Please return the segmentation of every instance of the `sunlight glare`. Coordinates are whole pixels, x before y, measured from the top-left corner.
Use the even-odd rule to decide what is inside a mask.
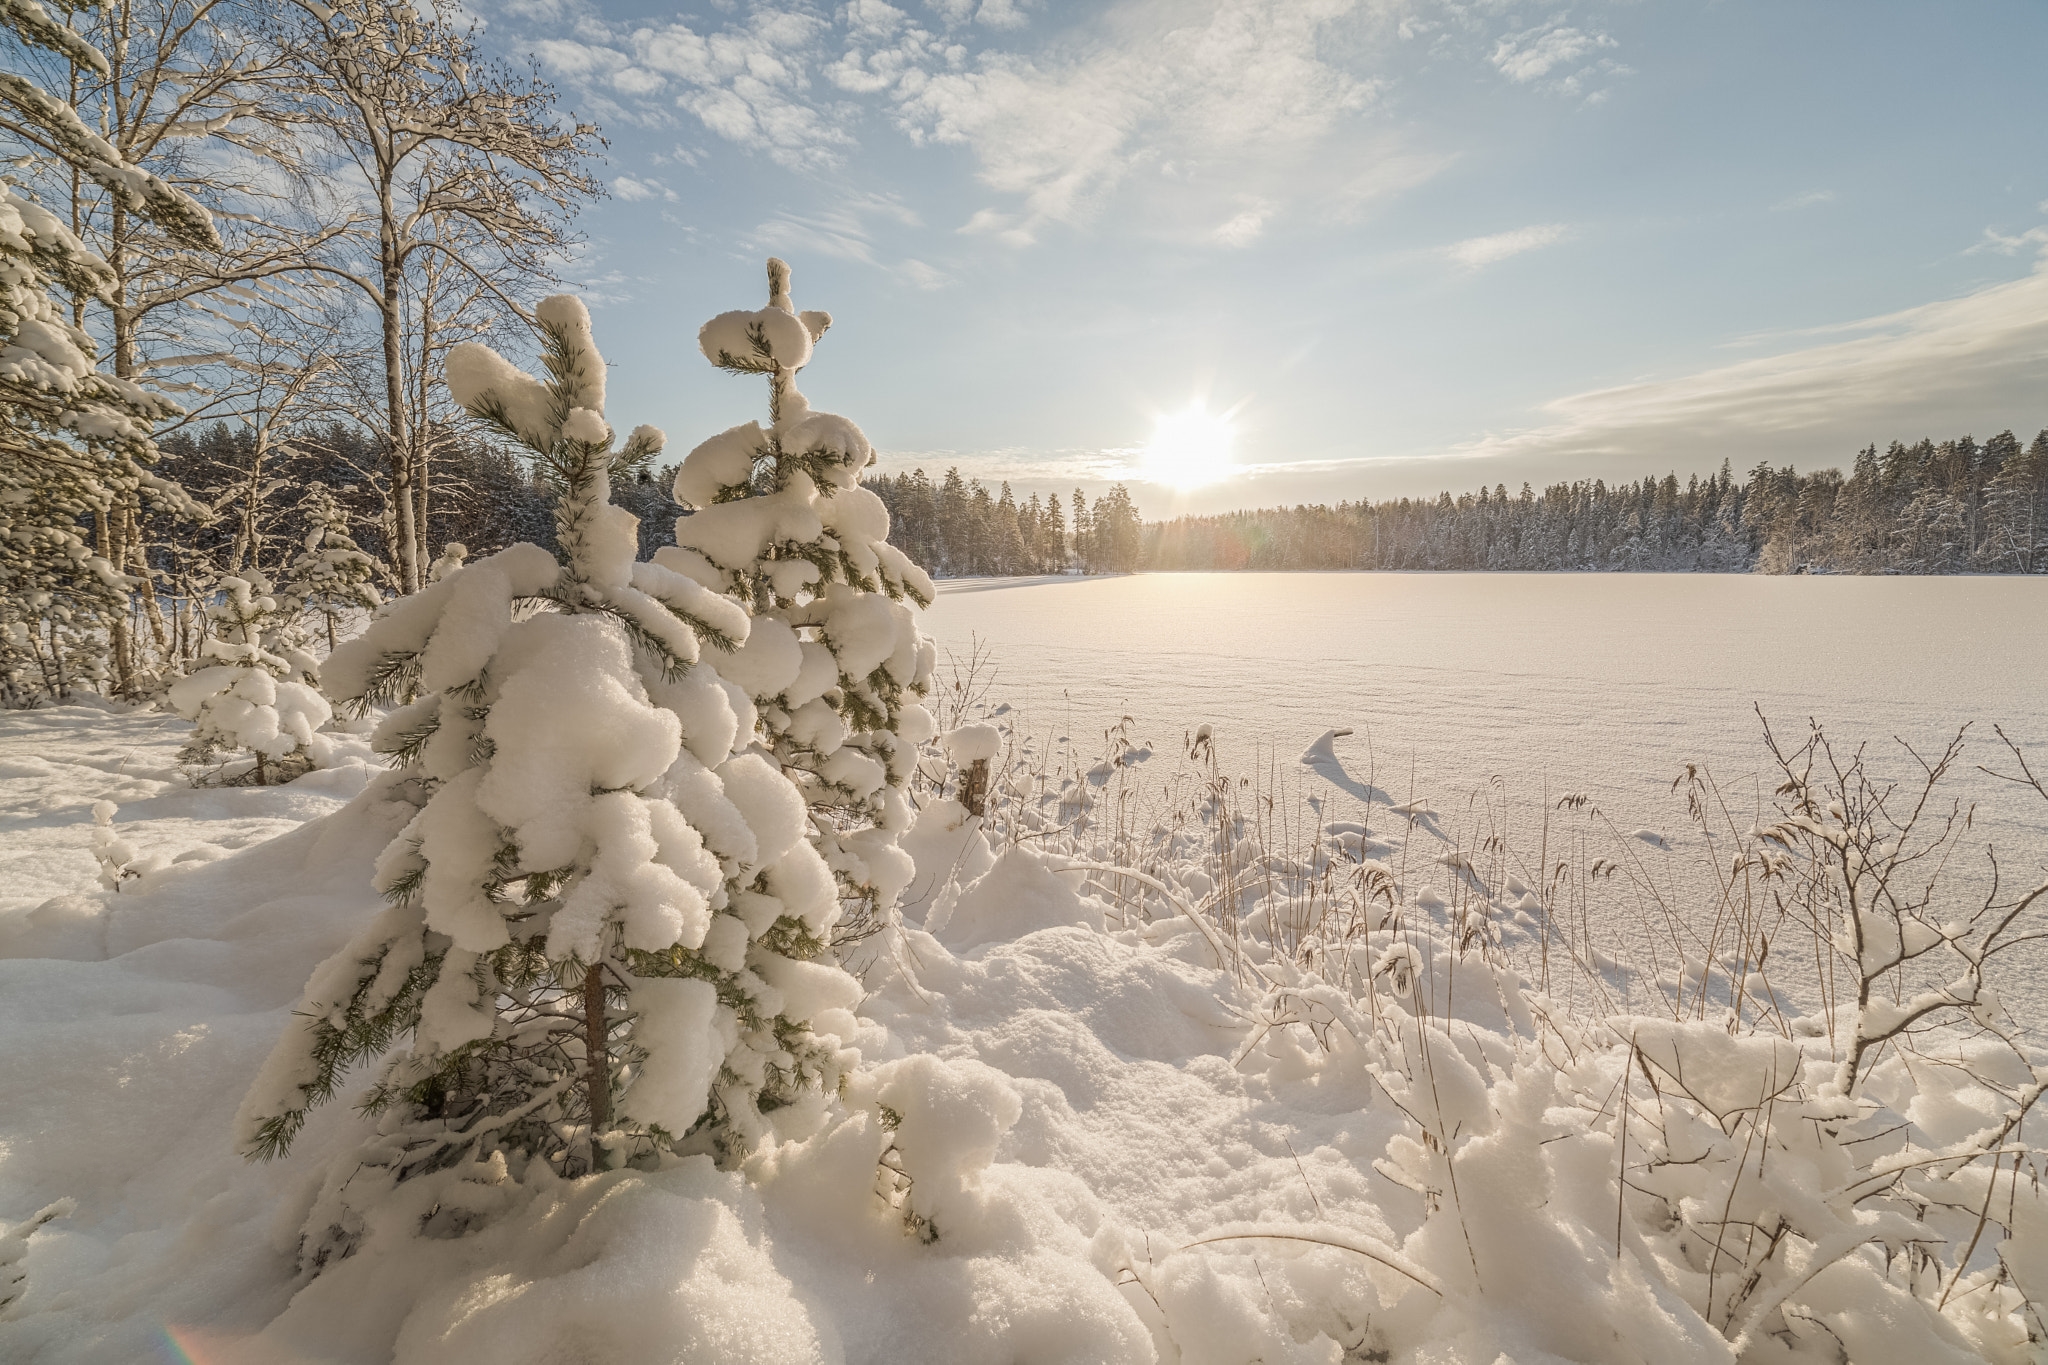
[[[1157,419],[1151,439],[1141,453],[1141,473],[1146,480],[1184,490],[1205,486],[1227,478],[1235,471],[1232,457],[1233,429],[1228,414],[1209,413],[1199,401],[1180,413],[1164,414]]]

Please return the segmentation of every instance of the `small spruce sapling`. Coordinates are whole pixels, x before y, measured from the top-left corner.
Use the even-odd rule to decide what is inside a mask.
[[[201,648],[201,668],[169,685],[168,698],[173,708],[196,727],[179,754],[186,763],[210,766],[245,750],[255,758],[250,777],[257,785],[298,775],[319,762],[325,747],[315,733],[331,719],[331,707],[318,689],[317,663],[300,647],[297,600],[275,596],[267,579],[252,570],[248,575],[221,578],[218,599],[205,609],[212,632]]]
[[[323,484],[315,483],[307,488],[309,527],[302,552],[290,563],[285,593],[322,617],[330,655],[337,646],[337,621],[351,611],[374,612],[384,600],[373,583],[379,571],[376,562],[348,535],[349,513]]]
[[[103,887],[118,893],[126,881],[143,876],[143,869],[137,865],[139,856],[135,846],[118,832],[112,820],[118,809],[115,802],[103,799],[94,803],[91,809],[95,825],[90,836],[90,850],[100,869],[100,882]]]
[[[677,520],[677,546],[657,552],[656,561],[730,595],[754,615],[753,630],[743,649],[718,658],[721,673],[744,687],[756,703],[764,742],[811,807],[811,836],[854,910],[847,934],[888,926],[913,869],[898,843],[911,818],[908,789],[921,745],[937,728],[919,700],[930,690],[936,650],[919,632],[914,608],[929,606],[934,591],[927,575],[888,541],[890,517],[881,500],[859,481],[875,454],[863,432],[844,416],[813,411],[794,381],[831,322],[828,313],[794,310],[785,263],[768,261],[768,307],[718,315],[700,329],[700,350],[716,367],[732,372],[768,378],[770,424],[744,423],[703,442],[680,464],[672,489],[676,503],[696,511]]]
[[[611,481],[659,452],[662,433],[641,426],[618,448],[603,415],[605,372],[580,301],[556,295],[537,309],[548,378],[529,377],[480,344],[454,347],[446,361],[449,389],[467,409],[523,443],[556,493],[560,560],[527,543],[467,564],[392,605],[328,661],[329,687],[349,710],[394,703],[372,742],[397,765],[382,789],[418,812],[380,858],[375,882],[391,904],[368,929],[315,973],[291,1027],[242,1106],[239,1140],[251,1157],[280,1155],[351,1065],[394,1049],[363,1105],[381,1118],[378,1137],[335,1167],[309,1221],[301,1259],[316,1267],[366,1236],[371,1205],[388,1197],[445,1210],[469,1191],[525,1179],[533,1161],[573,1176],[689,1150],[736,1158],[771,1128],[799,1136],[822,1122],[853,1055],[841,1049],[861,989],[846,973],[819,961],[838,909],[830,872],[804,838],[804,806],[792,785],[747,742],[734,709],[749,703],[699,657],[700,642],[733,650],[747,637],[747,614],[718,594],[659,565],[635,561],[636,519],[608,501]]]

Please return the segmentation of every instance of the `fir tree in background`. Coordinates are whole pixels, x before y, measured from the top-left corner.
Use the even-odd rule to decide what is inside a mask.
[[[770,1129],[799,1134],[822,1120],[846,1059],[825,1021],[848,1033],[859,984],[820,957],[839,909],[831,875],[806,840],[804,803],[777,770],[752,749],[737,716],[752,706],[699,658],[699,641],[732,649],[748,636],[747,613],[716,593],[660,565],[635,561],[635,518],[608,502],[612,476],[651,460],[664,438],[642,426],[618,449],[603,415],[605,371],[579,300],[555,295],[537,308],[548,378],[537,381],[479,344],[451,350],[447,378],[456,399],[526,447],[556,494],[560,561],[527,543],[454,569],[386,610],[327,662],[330,690],[351,709],[396,702],[374,742],[398,764],[383,789],[418,812],[380,859],[375,882],[392,904],[367,930],[314,974],[296,1018],[243,1105],[239,1141],[252,1156],[279,1155],[350,1065],[399,1044],[365,1103],[383,1118],[377,1138],[336,1165],[307,1224],[301,1259],[315,1267],[372,1234],[379,1200],[448,1213],[439,1226],[459,1232],[537,1160],[563,1175],[585,1173],[683,1148],[736,1156]]]
[[[110,681],[125,695],[145,689],[126,650],[113,648],[128,629],[128,579],[84,540],[80,518],[97,519],[103,543],[109,510],[135,494],[189,517],[203,513],[176,485],[155,476],[151,427],[180,410],[157,394],[97,370],[95,344],[49,293],[60,286],[79,299],[105,296],[114,283],[113,271],[48,210],[0,181],[0,475],[0,690],[12,705],[68,696],[79,681]],[[87,179],[100,184],[124,211],[153,221],[182,246],[198,250],[219,245],[205,210],[152,174],[132,166],[81,121],[73,107],[16,72],[0,72],[0,98],[23,134]],[[109,69],[105,56],[33,3],[0,4],[0,20],[18,40],[103,76]]]
[[[303,649],[302,606],[296,598],[275,596],[268,580],[255,572],[220,579],[217,598],[205,609],[211,631],[200,652],[201,668],[169,685],[169,704],[195,727],[180,756],[187,764],[212,765],[245,750],[254,756],[249,778],[258,785],[297,777],[321,758],[316,731],[331,718],[331,708],[318,689],[318,666]]]
[[[336,620],[353,611],[373,612],[383,601],[375,585],[379,567],[348,534],[349,514],[326,486],[316,482],[307,488],[308,528],[302,553],[291,562],[285,593],[322,618],[330,654],[337,644]]]
[[[874,451],[858,427],[842,416],[812,411],[794,380],[832,319],[825,313],[794,311],[786,264],[770,259],[768,307],[719,315],[703,326],[699,345],[708,359],[727,371],[768,377],[771,425],[749,422],[705,441],[684,460],[673,483],[676,503],[699,510],[677,521],[677,546],[658,552],[655,560],[725,592],[750,610],[755,620],[744,649],[718,657],[720,671],[751,693],[766,746],[809,803],[813,840],[857,911],[848,933],[888,924],[912,869],[897,843],[912,818],[907,793],[919,743],[933,737],[932,717],[916,700],[929,690],[936,650],[919,632],[912,608],[931,604],[932,582],[889,539],[891,517],[879,497],[858,482]]]

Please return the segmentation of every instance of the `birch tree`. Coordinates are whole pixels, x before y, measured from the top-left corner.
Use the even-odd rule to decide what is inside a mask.
[[[266,40],[246,0],[123,0],[77,10],[69,30],[77,45],[16,44],[9,61],[50,88],[62,88],[83,122],[122,163],[146,173],[170,216],[138,211],[129,196],[83,170],[61,132],[38,121],[35,86],[20,78],[0,83],[0,139],[13,144],[36,192],[111,272],[104,290],[71,290],[71,322],[96,334],[117,380],[149,380],[207,414],[241,416],[252,387],[247,367],[233,364],[251,327],[249,308],[268,297],[301,307],[307,253],[353,227],[351,212],[315,191],[289,132],[264,116],[290,67],[275,43]],[[124,495],[94,513],[96,551],[131,579],[161,657],[169,650],[136,498]],[[125,611],[110,621],[112,654],[121,691],[135,691],[142,661]]]
[[[580,201],[602,192],[583,164],[603,144],[594,125],[558,120],[553,87],[481,58],[470,34],[396,0],[347,0],[332,9],[314,0],[300,0],[289,49],[308,77],[289,117],[324,139],[335,170],[350,173],[360,186],[376,236],[359,258],[330,258],[320,269],[353,287],[375,315],[381,349],[382,410],[375,420],[388,450],[394,565],[406,593],[420,588],[424,567],[419,489],[425,404],[423,376],[437,350],[430,319],[435,295],[454,289],[452,274],[526,318],[531,316],[518,299],[528,286],[553,280],[552,263],[567,244],[566,225]],[[409,331],[425,337],[420,368],[410,365]]]

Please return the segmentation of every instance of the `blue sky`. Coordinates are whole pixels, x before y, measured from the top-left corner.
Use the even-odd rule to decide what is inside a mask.
[[[814,403],[860,421],[891,468],[948,466],[1030,490],[1130,480],[1146,514],[1545,482],[1781,463],[1844,465],[1863,443],[2048,426],[2048,81],[2048,7],[2035,3],[1762,3],[1529,5],[1507,0],[1169,0],[662,4],[639,0],[488,0],[487,41],[540,67],[610,137],[610,200],[586,211],[577,261],[610,360],[613,422],[661,424],[678,450],[763,409],[760,383],[715,373],[694,351],[695,328],[715,311],[764,303],[763,257],[791,261],[797,304],[836,316],[803,381]],[[1156,420],[1195,401],[1232,416],[1234,475],[1193,491],[1138,477]]]

